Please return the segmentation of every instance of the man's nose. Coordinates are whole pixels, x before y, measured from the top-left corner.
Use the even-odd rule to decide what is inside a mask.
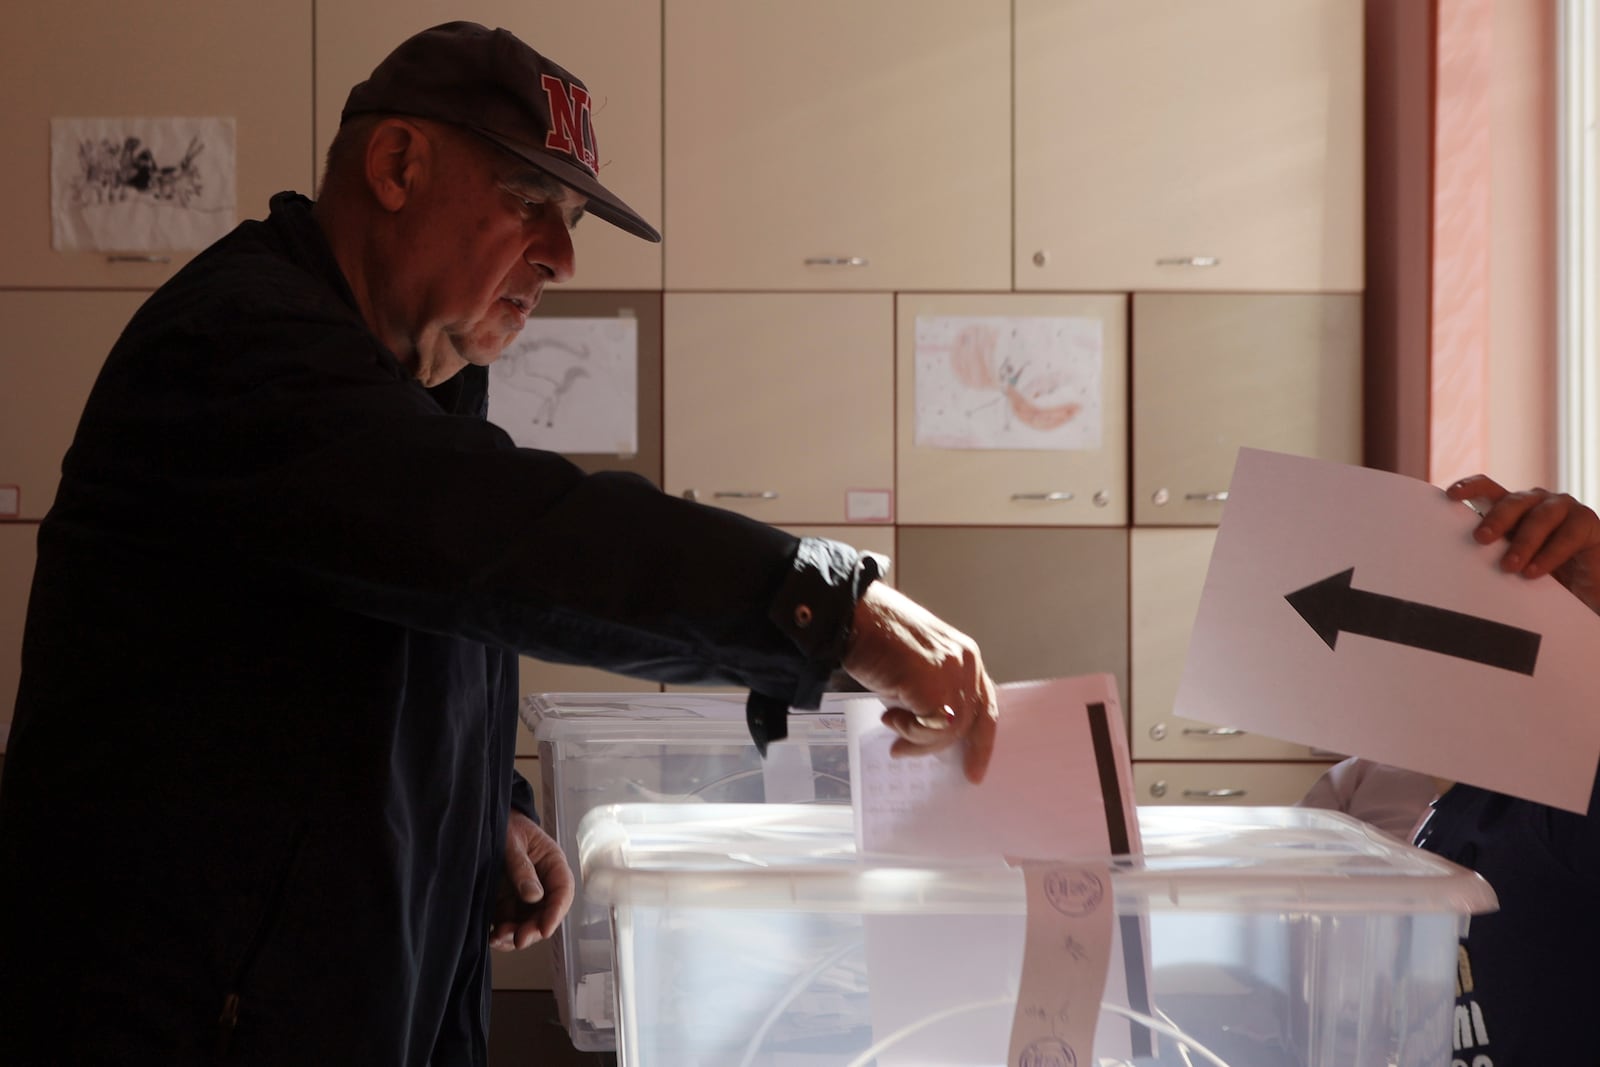
[[[571,232],[564,222],[553,220],[539,227],[524,252],[524,260],[552,282],[561,283],[571,279],[575,269],[575,255]]]

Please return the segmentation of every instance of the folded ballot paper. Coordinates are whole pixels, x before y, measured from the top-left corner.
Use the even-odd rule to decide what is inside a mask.
[[[880,708],[859,704],[846,710],[858,847],[864,854],[1011,864],[1020,868],[1027,895],[1026,931],[1021,938],[1011,917],[988,915],[868,915],[866,937],[875,1040],[894,1040],[877,1058],[878,1065],[997,1063],[1009,1035],[974,1023],[953,1039],[949,1026],[917,1031],[925,1021],[970,1011],[959,975],[976,971],[1021,975],[1009,1037],[1008,1065],[1092,1062],[1090,1053],[1128,1057],[1150,1053],[1149,1032],[1119,1021],[1117,1033],[1095,1034],[1102,996],[1148,1011],[1146,933],[1137,917],[1117,920],[1111,882],[1114,857],[1140,852],[1125,726],[1113,676],[1098,675],[999,686],[997,739],[988,774],[979,786],[964,779],[961,748],[926,757],[891,759],[888,751],[896,736],[879,722]],[[928,967],[928,945],[939,945],[945,966]]]
[[[1600,618],[1549,576],[1530,580],[1498,569],[1507,542],[1480,546],[1473,537],[1478,515],[1427,482],[1381,471],[1253,449],[1240,449],[1207,574],[1173,711],[1183,715],[1503,792],[1580,813],[1587,811],[1600,757],[1600,717],[1595,708],[1594,666],[1600,654]]]

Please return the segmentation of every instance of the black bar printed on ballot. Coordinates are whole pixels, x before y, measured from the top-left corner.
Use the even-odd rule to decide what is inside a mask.
[[[1090,732],[1106,815],[1109,843],[1113,856],[1125,856],[1132,850],[1127,829],[1128,814],[1124,807],[1111,735],[1108,711],[1105,703],[1087,704]],[[1124,962],[1130,1007],[1147,1016],[1151,1013],[1145,972],[1141,921],[1138,914],[1120,917]],[[1138,1058],[1153,1055],[1152,1039],[1148,1028],[1130,1023],[1131,1052]]]

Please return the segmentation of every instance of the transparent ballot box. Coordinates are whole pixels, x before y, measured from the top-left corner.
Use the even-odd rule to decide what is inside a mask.
[[[540,811],[545,827],[563,849],[575,874],[579,871],[577,831],[582,816],[598,805],[629,802],[850,804],[849,762],[842,706],[861,695],[828,694],[819,712],[790,712],[788,739],[771,744],[763,760],[746,727],[744,694],[723,691],[703,693],[552,693],[531,695],[523,700],[520,715],[539,743]],[[580,873],[574,904],[551,944],[559,1016],[577,1049],[607,1052],[615,1047],[613,1009],[615,1002],[608,912],[589,905]]]
[[[580,826],[580,861],[589,901],[609,908],[615,933],[619,1060],[626,1067],[882,1067],[898,1064],[1006,1064],[1028,919],[1023,874],[1001,862],[858,855],[849,808],[787,805],[621,805],[594,809]],[[1135,857],[1094,857],[1109,866],[1122,963],[1139,973],[1105,987],[1090,1049],[1020,1059],[1030,1067],[1101,1067],[1124,1063],[1187,1067],[1441,1067],[1450,1063],[1458,939],[1469,915],[1495,908],[1493,892],[1478,875],[1386,838],[1342,814],[1304,809],[1151,807],[1138,811],[1144,851]]]

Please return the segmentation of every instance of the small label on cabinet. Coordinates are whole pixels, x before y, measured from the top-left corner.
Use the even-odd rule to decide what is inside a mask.
[[[893,521],[892,490],[881,490],[854,489],[846,491],[846,517],[848,522],[878,522],[887,523]]]

